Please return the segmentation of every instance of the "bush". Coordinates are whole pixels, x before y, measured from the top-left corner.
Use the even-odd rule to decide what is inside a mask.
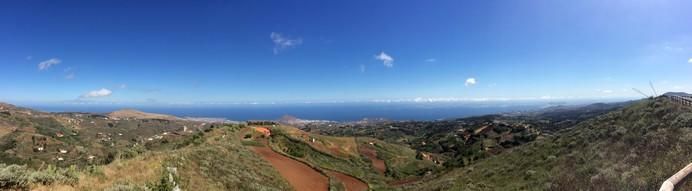
[[[23,165],[10,165],[0,164],[0,189],[27,189],[32,184],[38,184],[49,185],[54,183],[71,184],[76,184],[78,181],[78,175],[75,165],[68,168],[60,168],[50,165],[45,170],[36,171],[29,169]]]
[[[0,189],[10,189],[23,188],[27,188],[30,182],[28,169],[24,166],[14,165],[7,166],[3,164],[0,164]]]
[[[158,182],[153,182],[147,183],[147,190],[156,191],[171,191],[178,190],[178,191],[181,189],[175,189],[177,188],[176,184],[178,177],[176,176],[171,172],[165,169],[162,173],[160,178]]]

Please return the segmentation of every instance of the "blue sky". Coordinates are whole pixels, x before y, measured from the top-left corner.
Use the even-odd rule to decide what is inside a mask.
[[[48,1],[3,1],[0,13],[0,102],[61,102],[78,101],[143,103],[282,102],[382,100],[482,100],[616,98],[639,98],[631,88],[638,88],[649,93],[648,82],[652,81],[659,91],[692,91],[692,10],[692,1],[601,1],[415,1],[377,0],[329,1]]]

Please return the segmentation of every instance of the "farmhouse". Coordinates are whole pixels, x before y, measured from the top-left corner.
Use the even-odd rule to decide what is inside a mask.
[[[253,128],[257,131],[263,134],[265,135],[263,136],[269,137],[271,135],[271,131],[268,128],[264,127],[255,127],[257,128]]]

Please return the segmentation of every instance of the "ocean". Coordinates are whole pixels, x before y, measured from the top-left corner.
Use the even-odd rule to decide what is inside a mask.
[[[48,104],[20,105],[29,108],[50,112],[83,112],[106,113],[122,109],[135,109],[147,112],[174,115],[180,117],[194,117],[223,118],[236,121],[253,120],[276,120],[285,115],[290,115],[301,119],[343,121],[355,121],[367,118],[383,118],[393,120],[433,120],[457,118],[489,114],[535,110],[556,104],[545,102],[483,102],[477,103],[471,102],[469,103],[339,103],[309,104],[253,104],[225,105],[117,105],[73,104]]]

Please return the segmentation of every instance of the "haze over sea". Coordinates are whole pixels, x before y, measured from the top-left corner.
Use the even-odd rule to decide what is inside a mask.
[[[83,112],[106,113],[122,109],[135,109],[147,112],[174,115],[180,117],[197,117],[220,118],[239,121],[248,120],[276,120],[285,115],[289,115],[304,119],[342,121],[355,121],[367,118],[382,118],[394,120],[435,120],[520,111],[530,111],[556,105],[576,105],[600,102],[611,102],[623,100],[572,100],[570,101],[506,101],[461,102],[421,103],[414,102],[388,103],[359,102],[353,103],[308,103],[260,104],[233,104],[215,105],[211,104],[191,105],[138,105],[116,104],[111,105],[103,104],[19,104],[22,106],[49,112]]]

